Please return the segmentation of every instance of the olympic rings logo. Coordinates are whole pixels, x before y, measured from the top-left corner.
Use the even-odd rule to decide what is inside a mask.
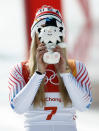
[[[55,72],[52,70],[48,69],[47,68],[46,72],[45,76],[46,74],[45,79],[45,84],[44,82],[45,86],[48,82],[48,80],[51,84],[55,85],[59,85],[59,83],[53,82],[54,78],[57,76]],[[49,77],[47,76],[47,72],[49,74],[53,74],[49,76],[51,77]]]

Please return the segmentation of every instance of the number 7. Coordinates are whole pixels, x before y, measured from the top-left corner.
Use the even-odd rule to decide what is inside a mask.
[[[47,116],[46,120],[51,120],[53,114],[54,115],[56,113],[57,109],[57,107],[44,107],[44,110],[52,110],[52,112]]]

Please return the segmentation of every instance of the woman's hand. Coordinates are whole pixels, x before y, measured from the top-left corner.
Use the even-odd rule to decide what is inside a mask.
[[[59,63],[55,64],[55,67],[58,72],[62,73],[66,73],[66,69],[67,65],[65,56],[63,52],[63,49],[61,47],[57,46],[55,46],[57,47],[52,50],[55,52],[59,52],[60,54],[60,59]]]
[[[48,52],[47,51],[47,49],[44,43],[39,43],[38,46],[36,54],[37,68],[38,71],[42,73],[45,73],[46,69],[46,68],[48,64],[44,63],[43,58],[44,53]]]

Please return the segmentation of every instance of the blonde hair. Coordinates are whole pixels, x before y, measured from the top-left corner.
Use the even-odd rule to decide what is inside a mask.
[[[36,50],[37,48],[36,37],[35,35],[33,39],[32,39],[30,51],[29,63],[29,67],[30,77],[31,77],[37,68],[36,59]],[[37,93],[32,103],[34,107],[38,107],[38,106],[42,107],[46,105],[45,97],[44,88],[44,84],[45,78],[44,78],[41,83]],[[59,81],[59,85],[60,89],[59,87],[60,91],[60,94],[64,104],[64,106],[65,108],[67,104],[72,102],[71,101],[71,100],[65,86],[63,81],[58,72],[57,71],[57,76]],[[67,64],[68,64],[68,62],[66,56],[66,51],[67,50],[63,49],[65,56]]]

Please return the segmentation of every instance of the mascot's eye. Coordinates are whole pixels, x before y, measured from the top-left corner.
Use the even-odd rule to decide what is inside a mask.
[[[62,32],[63,31],[63,27],[59,27],[60,30],[58,31]]]
[[[57,46],[59,42],[60,43],[57,39],[56,44]]]
[[[41,37],[39,37],[39,40],[41,40]]]
[[[40,33],[41,32],[41,28],[38,28],[38,32]]]

